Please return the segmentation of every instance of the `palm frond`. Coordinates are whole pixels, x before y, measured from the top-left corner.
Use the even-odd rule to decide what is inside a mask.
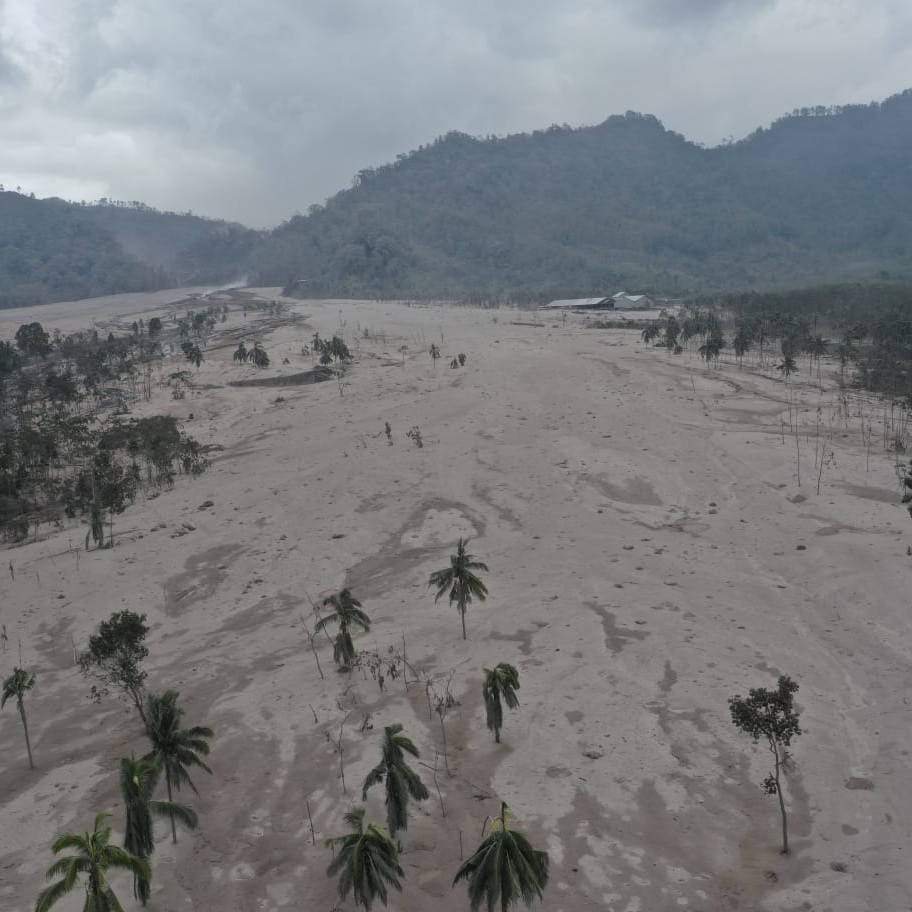
[[[190,807],[177,802],[158,800],[149,801],[149,809],[152,813],[162,817],[174,818],[175,819],[189,829],[195,829],[198,825],[198,814]]]
[[[104,859],[106,867],[124,870],[129,872],[140,878],[151,879],[151,868],[148,860],[134,855],[117,846],[108,846],[105,851]]]
[[[40,892],[36,901],[35,912],[48,912],[58,901],[75,887],[76,883],[68,884],[66,879],[61,879]]]
[[[365,778],[362,789],[362,800],[366,800],[368,790],[372,787],[382,782],[385,774],[385,766],[382,762],[372,769]]]
[[[65,832],[56,838],[51,846],[51,850],[55,855],[67,849],[74,849],[82,854],[86,854],[87,844],[86,835],[69,832]]]

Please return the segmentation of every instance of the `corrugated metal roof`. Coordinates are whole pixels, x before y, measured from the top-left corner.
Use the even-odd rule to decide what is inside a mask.
[[[595,307],[610,301],[612,299],[605,297],[596,297],[592,298],[572,299],[555,300],[544,306],[547,308],[576,308]]]

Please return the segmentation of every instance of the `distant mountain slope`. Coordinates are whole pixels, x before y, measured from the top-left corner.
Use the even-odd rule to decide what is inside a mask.
[[[137,203],[123,205],[106,203],[85,206],[56,199],[39,200],[12,192],[0,192],[0,308],[122,292],[150,290],[184,284],[210,283],[243,277],[244,265],[260,235],[241,226],[194,216],[157,211]]]
[[[706,150],[667,130],[654,117],[629,113],[583,129],[559,128],[496,139],[477,139],[454,132],[384,167],[359,172],[353,187],[274,230],[251,257],[251,279],[260,285],[297,281],[304,291],[347,294],[505,292],[536,293],[591,293],[626,287],[669,292],[912,276],[912,89],[877,105],[799,111],[735,144]]]
[[[267,233],[191,215],[159,212],[137,203],[81,205],[0,192],[0,307],[107,293],[249,278],[251,284],[293,284],[301,294],[388,295],[462,295],[475,293],[580,296],[625,288],[674,294],[845,281],[860,282],[912,276],[912,94],[910,90],[878,104],[799,110],[737,143],[707,150],[664,128],[653,116],[631,113],[585,128],[560,127],[502,138],[478,139],[454,132],[381,168],[361,170],[352,187]]]

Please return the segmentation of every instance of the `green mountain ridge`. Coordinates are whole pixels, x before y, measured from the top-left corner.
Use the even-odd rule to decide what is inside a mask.
[[[528,134],[480,138],[452,132],[381,167],[361,170],[350,188],[266,233],[188,214],[160,212],[138,203],[82,205],[0,192],[0,306],[247,278],[254,285],[282,285],[301,295],[390,296],[442,296],[507,295],[530,298],[604,293],[624,288],[676,295],[723,290],[912,278],[912,89],[875,104],[798,110],[738,142],[706,149],[663,127],[656,117],[630,112],[584,128],[553,127]]]
[[[656,118],[631,112],[590,128],[560,128],[482,140],[454,132],[384,167],[361,171],[353,187],[274,230],[253,255],[251,274],[259,285],[297,280],[300,288],[339,294],[463,294],[476,292],[536,295],[601,292],[628,286],[666,293],[909,277],[912,265],[912,89],[878,104],[798,111],[736,143],[707,150],[664,128]]]
[[[86,206],[54,198],[40,200],[17,192],[0,191],[0,308],[21,306],[125,292],[145,291],[190,284],[206,284],[242,277],[242,267],[261,235],[242,226],[186,214],[157,211],[139,203],[120,204],[104,201]]]

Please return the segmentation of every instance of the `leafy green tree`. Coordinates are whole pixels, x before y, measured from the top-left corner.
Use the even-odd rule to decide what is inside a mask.
[[[190,829],[194,829],[198,822],[197,815],[191,808],[175,802],[156,800],[152,797],[161,772],[160,768],[150,757],[122,759],[120,769],[120,787],[125,810],[124,841],[125,850],[136,857],[146,859],[154,852],[154,838],[153,815],[166,816],[173,821],[177,820]],[[146,904],[150,895],[150,881],[134,876],[134,896]]]
[[[500,816],[492,820],[488,829],[488,834],[474,854],[460,866],[453,881],[454,885],[462,880],[467,883],[471,910],[475,912],[484,905],[492,912],[499,906],[502,912],[509,912],[510,908],[521,900],[529,907],[536,898],[541,900],[549,875],[549,860],[547,852],[535,850],[524,835],[510,826],[511,817],[506,804],[502,802]]]
[[[520,687],[518,672],[515,667],[507,663],[499,663],[492,669],[484,669],[483,698],[486,714],[487,728],[495,733],[495,742],[500,743],[500,734],[503,724],[503,702],[509,708],[514,709],[518,707],[519,702],[515,692]]]
[[[4,706],[8,700],[15,699],[22,723],[30,768],[34,769],[27,719],[24,703],[25,694],[34,687],[36,680],[35,675],[30,674],[23,669],[16,667],[11,675],[4,680],[0,697],[0,709]]]
[[[189,774],[188,769],[198,767],[211,774],[212,770],[203,759],[210,751],[208,740],[214,736],[210,728],[202,726],[183,728],[180,721],[184,713],[177,703],[180,694],[170,689],[161,695],[150,695],[148,702],[148,721],[145,730],[153,748],[145,758],[164,771],[169,805],[173,803],[172,788],[179,790],[186,783],[197,795],[198,791]],[[178,814],[172,809],[167,812],[171,820],[172,842],[177,842],[175,820]]]
[[[19,368],[20,360],[14,348],[11,343],[4,341],[0,341],[0,381],[4,377],[12,374]]]
[[[374,901],[378,900],[386,907],[389,887],[401,891],[404,873],[399,863],[396,845],[382,828],[371,823],[364,827],[364,809],[358,808],[345,815],[345,822],[353,828],[352,832],[325,840],[326,844],[334,849],[334,857],[327,869],[327,875],[331,877],[339,875],[338,894],[340,901],[344,901],[353,892],[355,906],[362,906],[369,912]]]
[[[366,800],[368,791],[372,786],[385,781],[385,800],[387,812],[387,824],[390,835],[394,837],[398,831],[407,829],[408,819],[408,803],[410,798],[419,801],[427,799],[430,795],[417,773],[408,766],[405,757],[406,752],[418,759],[419,753],[413,742],[405,735],[401,723],[385,727],[381,762],[368,773],[363,785],[362,800]]]
[[[342,338],[333,335],[330,345],[330,351],[333,358],[338,361],[351,361],[353,356]]]
[[[436,602],[449,590],[449,602],[456,605],[461,616],[463,638],[466,639],[465,615],[467,606],[475,598],[482,602],[486,600],[488,590],[475,571],[488,572],[487,564],[474,560],[474,556],[466,552],[467,540],[460,538],[457,545],[457,551],[450,559],[450,565],[430,574],[428,587],[437,587]]]
[[[751,688],[747,699],[737,695],[729,699],[729,706],[733,723],[756,743],[762,739],[766,741],[774,762],[774,769],[762,783],[764,792],[778,796],[782,825],[782,854],[789,854],[788,832],[786,810],[782,792],[781,773],[790,767],[791,761],[789,749],[792,739],[802,734],[798,711],[794,706],[794,697],[799,685],[789,677],[784,675],[779,677],[776,689]]]
[[[48,870],[46,879],[61,878],[40,893],[36,901],[35,912],[47,912],[62,898],[76,888],[81,874],[86,877],[83,912],[122,912],[122,906],[106,880],[108,870],[122,870],[130,872],[139,881],[150,882],[151,870],[148,861],[110,843],[111,827],[104,824],[110,813],[100,813],[95,817],[93,831],[81,834],[66,832],[55,840],[51,848],[55,856],[67,850],[72,850],[73,854],[57,859]]]
[[[111,450],[100,448],[96,453],[92,463],[91,475],[92,495],[92,504],[90,516],[90,532],[99,547],[104,547],[104,515],[106,510],[109,523],[108,547],[113,546],[113,526],[114,516],[123,512],[127,506],[127,502],[135,498],[138,482],[137,476],[126,469],[116,460]]]
[[[704,342],[699,349],[700,356],[709,364],[713,361],[718,362],[725,343],[725,339],[717,324],[706,338]]]
[[[333,643],[333,656],[341,671],[349,670],[356,654],[350,632],[355,625],[366,631],[370,631],[370,618],[362,609],[362,603],[352,596],[350,589],[345,588],[339,592],[325,598],[322,603],[323,607],[330,608],[331,613],[321,618],[316,625],[316,631],[324,630],[329,624],[338,624],[339,630]]]
[[[14,335],[18,349],[25,355],[45,357],[53,350],[49,339],[49,335],[37,321],[29,324],[22,324]]]
[[[145,683],[148,673],[141,667],[148,654],[145,640],[149,630],[145,615],[125,610],[115,613],[106,621],[101,622],[98,632],[90,637],[88,650],[80,656],[79,662],[82,673],[101,681],[101,687],[93,686],[92,697],[98,700],[113,688],[123,691],[136,709],[145,726],[148,722],[145,708],[146,696]]]
[[[233,360],[239,363],[246,363],[249,357],[248,351],[243,340],[239,341],[237,349],[233,352]]]
[[[152,338],[158,337],[162,331],[163,327],[162,320],[158,317],[154,317],[149,320],[148,327],[148,335]]]

